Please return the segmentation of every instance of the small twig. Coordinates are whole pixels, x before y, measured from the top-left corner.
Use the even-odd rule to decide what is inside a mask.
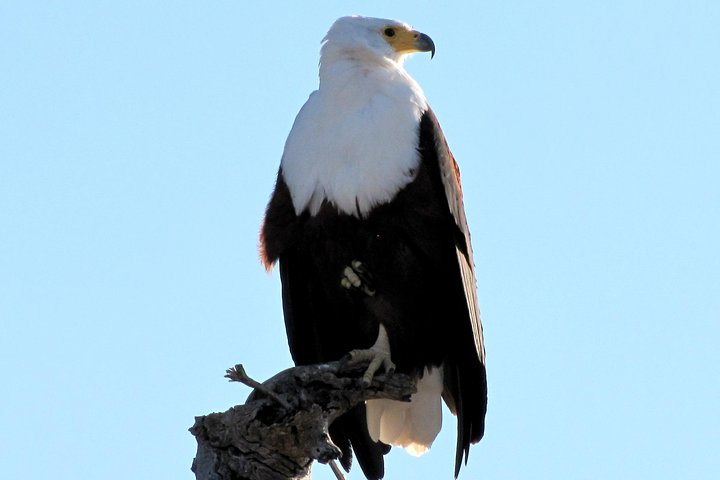
[[[242,383],[249,387],[259,391],[263,393],[277,402],[287,410],[292,408],[289,403],[274,392],[266,387],[264,385],[248,376],[242,364],[236,364],[234,368],[227,369],[225,377],[229,379],[230,382],[234,381]]]
[[[333,472],[338,480],[346,480],[345,476],[341,470],[338,466],[336,461],[331,459],[328,463]]]

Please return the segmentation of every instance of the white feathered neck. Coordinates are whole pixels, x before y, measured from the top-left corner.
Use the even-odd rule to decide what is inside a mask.
[[[418,143],[420,117],[427,109],[427,102],[419,85],[412,79],[399,62],[362,48],[349,49],[345,46],[337,47],[328,40],[322,48],[320,74],[320,86],[309,98],[298,114],[286,143],[281,165],[283,177],[290,191],[296,214],[308,210],[312,216],[318,212],[324,200],[331,202],[340,212],[361,217],[367,215],[375,206],[391,201],[399,190],[413,180],[419,162]]]

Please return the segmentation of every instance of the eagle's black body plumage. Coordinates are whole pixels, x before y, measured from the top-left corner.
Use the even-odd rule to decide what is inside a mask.
[[[399,372],[422,375],[425,367],[444,365],[443,399],[458,417],[458,434],[455,476],[470,446],[483,436],[487,397],[486,376],[470,239],[462,204],[462,195],[456,166],[434,114],[428,108],[418,126],[420,161],[413,181],[399,191],[391,201],[377,206],[363,217],[339,213],[333,204],[325,202],[315,216],[306,211],[296,216],[288,188],[280,170],[262,230],[262,255],[267,267],[279,260],[283,292],[283,305],[289,345],[294,361],[299,365],[338,360],[352,350],[370,348],[377,338],[380,322],[387,330],[392,358]],[[370,480],[383,477],[383,456],[390,448],[369,438],[364,404],[334,422],[330,430],[331,438],[343,451],[342,463],[348,469],[351,458],[350,443],[364,472]],[[342,270],[354,260],[360,260],[373,276],[375,296],[340,287]]]

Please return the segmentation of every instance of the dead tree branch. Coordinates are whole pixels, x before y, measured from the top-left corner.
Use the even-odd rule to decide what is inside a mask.
[[[343,361],[324,364],[296,367],[283,371],[261,384],[248,377],[241,364],[229,370],[227,377],[234,381],[239,381],[254,388],[245,404],[233,407],[226,412],[197,417],[190,431],[197,439],[198,447],[192,468],[197,480],[309,480],[311,464],[315,460],[325,463],[339,457],[340,451],[331,441],[328,434],[328,425],[336,418],[364,400],[381,398],[407,401],[415,390],[414,380],[404,374],[378,375],[368,387],[362,384],[363,366],[347,367]]]

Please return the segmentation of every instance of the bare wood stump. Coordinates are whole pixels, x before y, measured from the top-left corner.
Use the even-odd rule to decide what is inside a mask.
[[[225,412],[196,417],[194,426],[189,430],[197,438],[198,448],[192,467],[197,480],[309,480],[313,460],[326,463],[340,456],[340,451],[331,441],[328,434],[328,425],[336,418],[364,400],[381,398],[408,401],[415,388],[415,383],[409,376],[397,373],[390,376],[377,375],[370,386],[363,386],[362,379],[366,364],[349,368],[342,361],[332,363],[304,366],[287,369],[261,384],[247,377],[241,364],[229,370],[227,377],[234,381],[240,381],[255,388],[245,403],[234,407]]]

